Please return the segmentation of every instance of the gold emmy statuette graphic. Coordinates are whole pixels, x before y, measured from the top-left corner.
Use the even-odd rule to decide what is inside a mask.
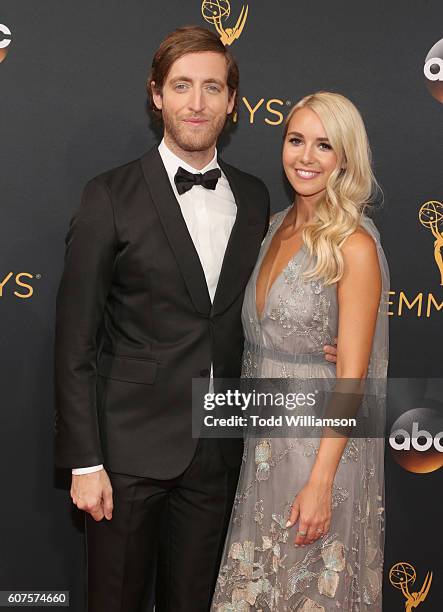
[[[431,230],[435,239],[434,244],[434,257],[440,273],[440,285],[443,286],[443,256],[442,252],[443,246],[443,203],[436,201],[428,201],[422,205],[419,211],[419,222],[425,227]]]
[[[422,586],[419,592],[409,592],[409,584],[414,585],[416,578],[416,572],[414,567],[410,564],[406,562],[400,562],[392,566],[389,573],[389,579],[393,587],[401,590],[406,600],[405,603],[405,611],[410,612],[426,599],[432,582],[433,572],[427,572],[427,573]]]
[[[209,23],[215,26],[222,42],[225,46],[230,45],[240,36],[244,28],[248,14],[248,5],[243,6],[240,14],[234,27],[232,28],[228,27],[228,28],[223,27],[222,22],[230,16],[231,8],[229,0],[204,0],[202,3],[201,10],[203,18]]]

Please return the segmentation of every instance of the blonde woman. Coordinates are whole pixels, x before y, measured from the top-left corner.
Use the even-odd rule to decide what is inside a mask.
[[[283,149],[283,167],[294,192],[294,204],[274,216],[245,294],[242,317],[246,341],[242,376],[256,378],[285,378],[285,384],[302,379],[331,379],[334,385],[341,379],[386,379],[388,356],[388,336],[387,317],[380,305],[389,288],[389,273],[376,228],[365,213],[377,186],[371,167],[371,155],[364,124],[358,111],[348,99],[336,93],[320,92],[303,98],[292,110],[286,122]],[[354,438],[322,436],[318,438],[270,438],[248,437],[235,501],[212,607],[219,612],[274,611],[380,611],[384,536],[383,438]],[[337,337],[337,365],[323,361],[323,347]],[[383,404],[376,418],[384,420]]]

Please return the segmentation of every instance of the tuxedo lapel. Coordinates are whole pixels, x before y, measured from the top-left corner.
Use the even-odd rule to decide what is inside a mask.
[[[248,190],[233,167],[226,164],[219,157],[218,162],[228,180],[237,205],[237,215],[230,236],[224,257],[221,271],[213,303],[212,314],[219,314],[226,310],[244,289],[254,264],[258,250],[257,243],[257,235],[251,234],[251,226],[249,222]],[[258,247],[261,240],[261,234],[258,241]]]
[[[196,310],[201,314],[209,315],[211,304],[203,269],[198,255],[182,214],[157,147],[154,147],[140,159],[146,182],[154,204],[171,248],[173,252]]]

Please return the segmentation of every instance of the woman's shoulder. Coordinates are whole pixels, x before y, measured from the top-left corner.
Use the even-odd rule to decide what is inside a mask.
[[[363,227],[359,226],[356,230],[347,237],[344,243],[343,247],[355,247],[369,245],[374,243],[374,239],[372,235]]]
[[[351,234],[347,238],[342,246],[342,250],[345,266],[359,267],[372,262],[376,263],[378,261],[377,248],[377,243],[375,237],[363,227],[360,226]]]
[[[378,232],[371,219],[366,219],[365,222],[360,224],[345,240],[342,246],[342,250],[344,254],[347,252],[353,252],[357,250],[362,250],[369,251],[377,248],[378,237]]]

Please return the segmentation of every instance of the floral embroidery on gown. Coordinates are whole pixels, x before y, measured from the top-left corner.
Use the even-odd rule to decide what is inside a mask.
[[[344,611],[349,612],[382,611],[381,595],[384,541],[384,438],[350,438],[342,456],[333,485],[331,526],[327,535],[310,545],[294,548],[295,528],[285,529],[293,499],[308,478],[318,451],[320,439],[262,438],[247,437],[237,491],[211,609],[215,612],[290,611],[305,612]],[[295,254],[270,288],[261,318],[257,315],[255,293],[257,275],[274,233],[283,221],[288,208],[274,216],[246,290],[242,314],[245,337],[242,376],[253,378],[335,378],[335,365],[324,360],[323,347],[337,335],[338,313],[336,285],[324,286],[321,281],[302,279],[302,273],[310,265],[307,250],[304,246]],[[363,217],[361,224],[376,242],[382,276],[382,296],[371,354],[368,377],[386,380],[388,359],[388,316],[383,304],[389,290],[389,273],[377,230],[369,218]],[[376,405],[384,420],[384,400]]]

